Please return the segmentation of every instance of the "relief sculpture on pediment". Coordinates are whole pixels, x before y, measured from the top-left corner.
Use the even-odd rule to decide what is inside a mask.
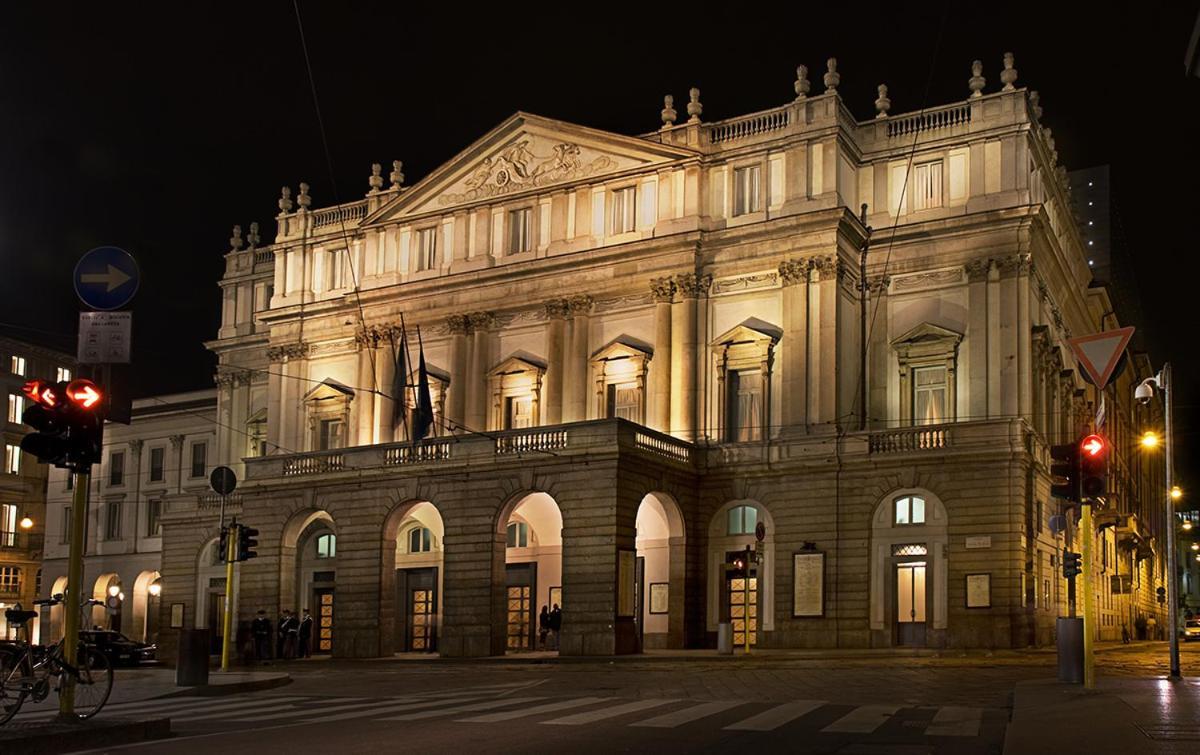
[[[612,158],[602,155],[586,161],[579,145],[570,143],[555,143],[549,156],[536,155],[530,148],[530,139],[522,139],[495,155],[485,158],[464,182],[465,191],[442,195],[438,200],[442,206],[498,196],[564,181],[588,177],[602,171],[616,168],[617,164]]]

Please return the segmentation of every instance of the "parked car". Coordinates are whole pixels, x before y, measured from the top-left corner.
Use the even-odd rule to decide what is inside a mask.
[[[86,643],[95,647],[101,652],[106,655],[113,666],[125,665],[136,666],[146,662],[153,662],[156,658],[156,645],[131,640],[119,632],[108,630],[82,630],[80,634],[81,639]]]
[[[1200,640],[1200,619],[1187,619],[1185,623],[1183,631],[1183,638],[1185,642],[1195,640]]]

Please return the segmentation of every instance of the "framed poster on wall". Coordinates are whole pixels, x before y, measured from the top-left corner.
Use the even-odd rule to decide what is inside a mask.
[[[549,587],[548,606],[551,610],[557,605],[560,609],[563,607],[562,596],[562,586]]]
[[[172,628],[179,629],[184,627],[184,613],[185,603],[171,603],[170,626]]]
[[[812,551],[794,552],[793,559],[793,617],[823,617],[824,610],[825,553]]]
[[[618,587],[617,616],[622,617],[633,617],[636,611],[635,582],[636,552],[632,550],[620,550],[618,554]]]
[[[669,611],[669,583],[652,583],[650,586],[650,606],[649,610],[650,614],[667,614]]]
[[[990,608],[990,573],[966,574],[966,608]]]

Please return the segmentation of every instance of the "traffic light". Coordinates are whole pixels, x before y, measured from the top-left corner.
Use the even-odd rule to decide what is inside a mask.
[[[1077,503],[1080,499],[1079,482],[1079,443],[1051,446],[1050,452],[1051,458],[1050,472],[1053,478],[1050,495]]]
[[[1166,588],[1161,586],[1157,588],[1157,602],[1161,604],[1166,603]]]
[[[1062,559],[1063,573],[1064,578],[1069,579],[1082,573],[1081,564],[1081,553],[1064,550]]]
[[[20,441],[22,449],[36,456],[42,462],[78,471],[100,462],[103,431],[103,394],[95,384],[88,380],[82,379],[54,384],[37,379],[27,382],[21,390],[32,402],[22,415],[22,422],[35,430]]]
[[[748,568],[749,560],[747,557],[747,551],[736,553],[729,565],[729,576],[733,579],[741,579],[748,576]]]
[[[242,525],[238,525],[237,561],[243,561],[254,558],[258,555],[254,550],[258,545],[257,537],[260,530]]]
[[[1080,492],[1084,498],[1094,498],[1104,496],[1107,491],[1107,473],[1109,450],[1109,443],[1101,436],[1094,433],[1085,437],[1079,444],[1079,460],[1080,467],[1079,482]]]
[[[228,561],[228,540],[230,529],[237,526],[235,525],[229,525],[222,528],[220,531],[218,547],[218,551],[220,558],[220,562],[224,563]]]

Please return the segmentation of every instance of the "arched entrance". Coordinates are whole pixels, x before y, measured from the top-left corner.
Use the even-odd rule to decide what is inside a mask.
[[[872,518],[872,544],[870,558],[870,625],[875,646],[943,646],[947,619],[947,514],[943,503],[929,491],[918,489],[902,489],[889,494],[877,506]]]
[[[312,633],[307,646],[308,652],[326,654],[333,653],[337,610],[336,601],[337,535],[333,519],[327,511],[320,510],[295,514],[284,527],[281,549],[280,609],[290,611],[302,621],[307,611],[312,617]],[[305,643],[302,636],[296,648],[297,654]]]
[[[436,652],[440,635],[443,598],[442,590],[444,559],[444,525],[438,509],[429,501],[416,501],[402,504],[392,511],[385,521],[383,537],[383,573],[381,603],[382,645],[385,652]]]
[[[720,623],[730,622],[732,630],[734,647],[756,646],[764,633],[774,629],[774,586],[775,556],[773,542],[775,529],[768,510],[756,501],[744,499],[728,502],[717,511],[709,525],[707,605],[706,627],[710,633],[715,633]],[[747,547],[751,548],[753,558],[739,570],[737,564],[743,557]],[[761,523],[766,527],[765,540],[759,544],[756,537],[756,527]]]
[[[94,584],[92,599],[101,601],[102,605],[93,606],[91,614],[91,621],[87,629],[98,628],[109,629],[118,632],[122,631],[122,615],[126,596],[119,577],[116,573],[104,573],[99,576]]]
[[[131,621],[125,632],[128,637],[154,643],[157,632],[158,597],[161,589],[160,572],[152,570],[147,570],[140,573],[135,580],[132,595],[126,597],[131,609],[130,615]]]
[[[636,517],[637,590],[639,594],[636,620],[641,638],[641,647],[645,649],[666,648],[682,648],[684,644],[684,583],[686,548],[685,528],[681,511],[674,499],[665,493],[655,492],[646,495],[639,505]]]
[[[505,508],[499,520],[499,534],[504,545],[504,564],[505,648],[507,652],[558,649],[558,633],[551,630],[544,643],[539,632],[539,615],[542,607],[564,609],[562,586],[562,515],[557,503],[549,494],[536,492],[519,496]]]

